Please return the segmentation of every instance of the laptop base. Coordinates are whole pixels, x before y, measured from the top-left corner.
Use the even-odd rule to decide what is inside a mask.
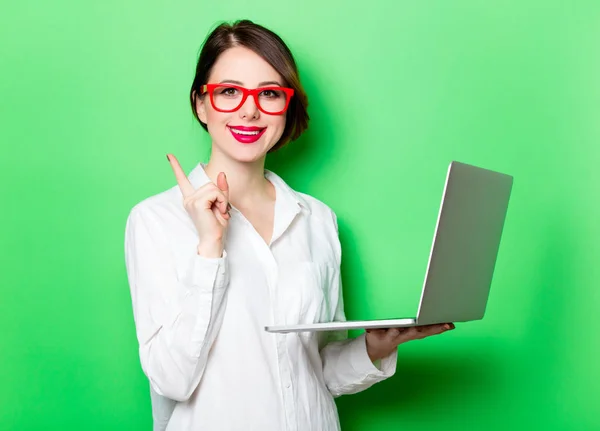
[[[313,323],[275,326],[266,326],[265,329],[267,332],[276,333],[304,332],[327,331],[362,329],[383,329],[397,327],[408,327],[417,326],[416,318],[403,318],[401,319],[375,320],[353,321],[339,321],[319,323]]]

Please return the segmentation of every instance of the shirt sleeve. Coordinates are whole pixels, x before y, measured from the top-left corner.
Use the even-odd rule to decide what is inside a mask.
[[[200,382],[206,364],[209,351],[221,325],[226,303],[226,289],[229,279],[226,251],[221,258],[210,259],[191,253],[184,273],[179,275],[176,269],[175,260],[160,221],[149,210],[134,208],[128,217],[125,235],[125,260],[132,301],[133,311],[142,369],[148,378],[152,389],[159,395],[178,401],[184,401],[188,399]]]
[[[366,333],[352,339],[348,338],[348,331],[342,331],[326,332],[320,333],[320,354],[323,366],[324,381],[334,397],[360,392],[383,380],[387,379],[395,373],[397,360],[397,350],[381,360],[376,367],[368,356],[366,344]],[[339,269],[335,274],[330,291],[333,297],[330,299],[332,304],[336,304],[335,308],[334,321],[345,321],[341,275]],[[341,248],[338,243],[338,265],[341,265]],[[334,213],[332,213],[335,229],[337,235],[337,221]]]

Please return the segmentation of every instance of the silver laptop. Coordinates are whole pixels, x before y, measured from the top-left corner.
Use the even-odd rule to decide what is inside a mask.
[[[473,321],[482,319],[485,312],[513,182],[513,176],[458,162],[451,162],[448,170],[420,301],[415,318],[406,318],[297,324],[265,327],[266,331],[278,333],[378,328],[407,327],[440,323]]]

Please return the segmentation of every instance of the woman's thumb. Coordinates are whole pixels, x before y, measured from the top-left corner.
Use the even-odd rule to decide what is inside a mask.
[[[217,178],[217,185],[220,190],[221,190],[224,194],[228,199],[228,195],[229,189],[225,173],[224,172],[220,172]]]

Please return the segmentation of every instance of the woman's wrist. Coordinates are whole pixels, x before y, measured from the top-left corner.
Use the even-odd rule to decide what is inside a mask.
[[[223,254],[223,245],[219,242],[212,242],[208,243],[199,243],[197,247],[197,254],[203,257],[208,258],[221,258]]]

